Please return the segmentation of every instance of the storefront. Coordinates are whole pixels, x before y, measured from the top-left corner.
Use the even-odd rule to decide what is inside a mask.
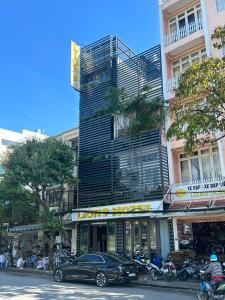
[[[171,190],[173,197],[169,210],[171,215],[173,215],[174,231],[174,236],[175,250],[189,249],[190,253],[201,257],[208,256],[213,253],[220,255],[224,254],[225,250],[225,180],[215,180],[213,181],[195,184],[183,185],[175,185]]]
[[[128,255],[132,255],[138,250],[149,255],[162,255],[162,246],[167,240],[167,252],[169,251],[170,245],[168,220],[161,220],[162,214],[162,201],[151,201],[153,202],[129,203],[125,204],[99,207],[95,207],[90,209],[80,210],[76,210],[73,214],[72,218],[75,223],[77,223],[78,237],[77,249],[80,254],[90,251],[126,253]],[[161,223],[166,225],[164,230],[163,226],[160,227]]]

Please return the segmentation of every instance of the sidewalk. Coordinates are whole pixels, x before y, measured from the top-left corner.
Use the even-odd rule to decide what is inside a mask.
[[[21,274],[26,274],[45,276],[52,276],[52,271],[48,271],[32,269],[30,268],[19,269],[15,267],[8,267],[6,271],[7,272],[11,272]]]
[[[199,285],[198,281],[190,281],[192,280],[185,281],[175,280],[171,282],[165,281],[166,280],[161,280],[153,281],[148,273],[144,275],[140,275],[139,279],[137,281],[133,281],[132,284],[134,285],[149,286],[165,288],[171,288],[181,290],[195,290],[197,289]],[[46,271],[33,269],[23,268],[25,269],[20,269],[9,267],[6,272],[9,272],[21,274],[28,274],[42,276],[46,277],[44,276],[52,277],[52,271]]]

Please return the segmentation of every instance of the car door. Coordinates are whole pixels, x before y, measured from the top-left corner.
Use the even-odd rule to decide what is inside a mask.
[[[89,254],[88,261],[88,262],[85,266],[83,263],[82,270],[83,273],[85,278],[91,280],[95,280],[96,276],[96,275],[100,269],[101,270],[104,267],[105,261],[103,257],[101,255],[97,254]]]
[[[88,265],[89,260],[89,256],[87,255],[82,255],[73,262],[67,269],[68,279],[72,279],[83,280],[87,279],[87,275],[85,271]]]

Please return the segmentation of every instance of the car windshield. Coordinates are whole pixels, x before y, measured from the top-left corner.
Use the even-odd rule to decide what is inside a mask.
[[[104,255],[105,258],[113,263],[128,263],[131,262],[127,259],[123,257],[114,255]]]

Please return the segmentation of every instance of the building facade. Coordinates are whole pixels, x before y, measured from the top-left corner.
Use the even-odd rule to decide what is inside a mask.
[[[89,251],[101,251],[124,252],[132,255],[137,249],[148,253],[165,255],[170,249],[170,225],[167,219],[163,219],[162,215],[163,207],[163,195],[168,186],[167,154],[163,130],[159,129],[144,133],[140,136],[135,138],[129,138],[123,135],[123,127],[117,118],[110,115],[98,116],[99,110],[108,108],[109,103],[106,99],[107,90],[111,87],[123,88],[128,96],[134,96],[141,92],[142,88],[146,85],[150,87],[147,96],[149,100],[156,97],[162,98],[162,83],[160,46],[155,47],[136,56],[118,37],[108,36],[96,42],[81,49],[80,74],[81,85],[80,98],[80,134],[79,167],[78,209],[73,214],[73,220],[78,232],[77,253],[83,253]]]
[[[8,251],[8,241],[12,241],[13,251],[13,256],[17,256],[19,253],[19,249],[26,249],[26,251],[31,251],[33,246],[34,241],[38,238],[38,231],[40,228],[40,224],[35,224],[16,226],[9,226],[8,222],[5,226],[5,230],[9,231],[6,238],[1,237],[0,242],[0,247],[2,251]],[[42,130],[38,129],[37,131],[32,131],[24,129],[20,132],[13,131],[5,129],[0,128],[0,159],[6,152],[9,146],[24,142],[27,139],[33,138],[44,139],[47,137]],[[0,179],[4,174],[4,168],[0,162]]]
[[[63,250],[68,250],[76,253],[77,235],[76,227],[73,226],[71,213],[77,206],[77,185],[64,184],[63,191],[61,186],[56,186],[48,190],[47,195],[47,203],[50,208],[55,210],[58,215],[62,218],[62,222],[64,227],[64,231],[62,235],[55,236],[55,243],[57,247]],[[79,135],[79,128],[73,128],[62,132],[54,137],[58,139],[67,144],[71,147],[73,152],[74,162],[73,176],[76,178],[78,177],[78,157]]]
[[[168,144],[168,157],[170,184],[170,192],[165,199],[168,203],[170,216],[173,220],[174,242],[175,251],[183,248],[194,247],[197,254],[210,254],[216,245],[225,246],[225,237],[224,233],[225,223],[225,214],[223,213],[225,204],[225,183],[224,179],[225,173],[225,142],[223,138],[215,145],[207,145],[204,147],[197,147],[191,156],[184,152],[184,140],[171,140]],[[168,100],[170,107],[175,99],[175,92],[178,82],[179,75],[186,70],[188,66],[192,63],[204,60],[208,57],[222,57],[224,54],[224,48],[218,50],[213,47],[211,36],[216,26],[225,24],[225,0],[160,0],[159,5],[161,32],[162,56],[163,84],[163,90],[164,98]],[[181,101],[192,101],[192,99],[186,98]],[[168,120],[168,127],[171,120]]]
[[[10,145],[14,145],[18,143],[20,143],[26,140],[27,139],[35,137],[36,138],[43,139],[47,137],[39,128],[37,131],[32,131],[24,129],[20,132],[12,131],[13,130],[4,129],[0,128],[0,158],[7,150],[7,149]],[[4,174],[4,168],[0,160],[0,176]]]

